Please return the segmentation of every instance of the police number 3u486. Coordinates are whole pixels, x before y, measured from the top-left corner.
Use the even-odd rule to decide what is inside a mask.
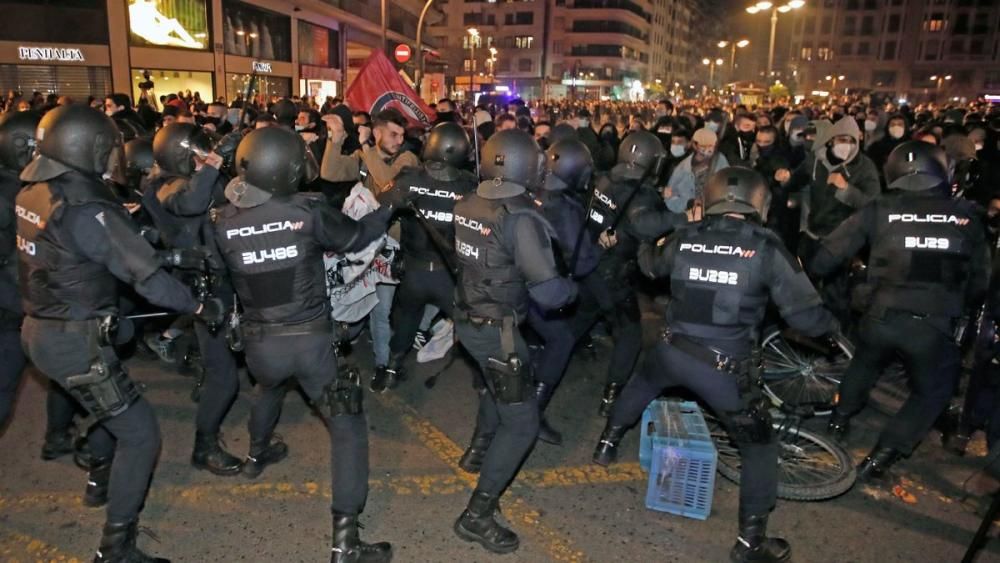
[[[244,265],[255,264],[260,264],[269,261],[279,261],[294,258],[298,256],[298,250],[296,245],[285,247],[278,247],[278,248],[247,252],[242,253],[242,260]]]

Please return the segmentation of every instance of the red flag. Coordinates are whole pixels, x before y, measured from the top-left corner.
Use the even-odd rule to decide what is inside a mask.
[[[428,127],[436,118],[436,114],[409,86],[397,72],[390,60],[381,50],[374,50],[345,94],[345,101],[351,108],[363,110],[374,116],[377,112],[391,107],[398,110],[414,125]]]

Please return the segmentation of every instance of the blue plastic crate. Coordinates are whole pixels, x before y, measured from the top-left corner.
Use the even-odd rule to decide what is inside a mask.
[[[654,401],[646,410],[643,416],[640,446],[640,464],[645,459],[648,464],[650,473],[646,498],[646,508],[703,520],[711,513],[717,462],[717,453],[708,428],[697,404],[692,402],[666,401]]]

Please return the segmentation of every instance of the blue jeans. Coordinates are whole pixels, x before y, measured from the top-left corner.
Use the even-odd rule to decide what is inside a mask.
[[[390,321],[390,317],[396,285],[392,284],[376,284],[376,292],[378,299],[378,303],[369,315],[369,329],[373,344],[373,349],[376,367],[388,365],[390,353],[390,341],[392,333]]]

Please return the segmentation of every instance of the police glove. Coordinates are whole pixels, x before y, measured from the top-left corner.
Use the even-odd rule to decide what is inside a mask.
[[[224,321],[226,312],[223,303],[219,298],[212,297],[205,300],[197,312],[196,316],[210,326],[220,326]]]
[[[222,158],[222,170],[229,170],[234,164],[234,159],[236,150],[243,137],[242,132],[235,130],[221,138],[215,147],[214,152]]]
[[[158,253],[164,266],[183,269],[203,269],[207,255],[203,250],[197,249],[173,249],[171,250],[161,251]]]

